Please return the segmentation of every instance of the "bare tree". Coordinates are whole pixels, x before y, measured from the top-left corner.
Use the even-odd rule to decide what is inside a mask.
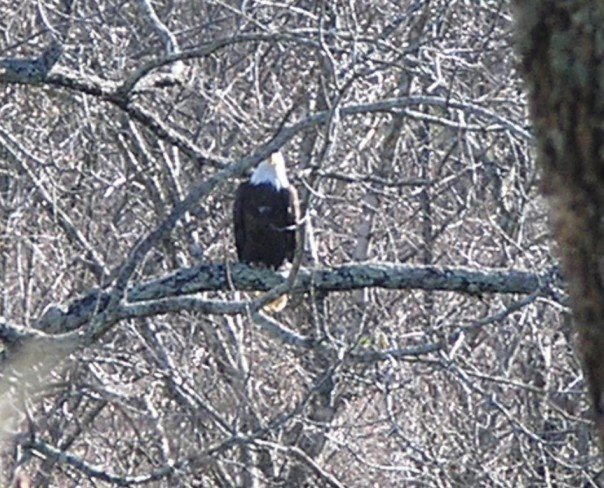
[[[537,184],[532,138],[512,41],[513,24],[507,2],[495,0],[469,5],[446,1],[310,2],[189,1],[89,2],[0,0],[2,98],[0,125],[0,246],[1,308],[0,407],[3,474],[8,482],[47,486],[415,486],[595,486],[600,460],[591,434],[583,375],[573,352],[568,309]],[[238,178],[277,149],[285,153],[291,180],[299,188],[310,252],[301,245],[289,276],[236,263],[230,210]],[[289,306],[280,313],[266,313],[264,306],[283,293],[290,294]]]

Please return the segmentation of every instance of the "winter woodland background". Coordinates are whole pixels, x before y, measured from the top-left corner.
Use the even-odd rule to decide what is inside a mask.
[[[556,279],[557,262],[535,164],[525,94],[517,68],[511,12],[507,1],[227,1],[0,0],[0,265],[3,350],[0,406],[2,485],[27,475],[35,486],[525,486],[595,486],[600,463],[590,424],[583,377],[574,348],[568,309]],[[354,263],[389,276],[431,266],[416,283],[328,292],[319,287],[293,293],[283,313],[258,312],[258,295],[236,290],[236,282],[187,295],[172,281],[136,308],[123,296],[124,289],[207,264],[211,273],[235,261],[231,213],[234,191],[246,169],[280,146],[302,199],[307,225],[302,268],[327,270]],[[514,294],[496,279],[515,271],[540,282]],[[462,278],[469,268],[496,282],[487,292]],[[440,271],[448,291],[433,291],[423,278]],[[451,283],[456,271],[467,286],[461,291]],[[336,280],[356,276],[333,272]]]

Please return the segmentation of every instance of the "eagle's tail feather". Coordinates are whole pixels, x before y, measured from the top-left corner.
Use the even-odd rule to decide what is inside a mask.
[[[288,295],[284,294],[279,297],[271,302],[264,306],[262,310],[265,312],[269,312],[273,313],[280,312],[286,308],[288,301]],[[254,295],[257,296],[261,296],[263,292],[255,292]]]
[[[287,293],[279,297],[262,308],[266,312],[273,312],[271,313],[281,312],[286,306],[288,302],[288,298]]]

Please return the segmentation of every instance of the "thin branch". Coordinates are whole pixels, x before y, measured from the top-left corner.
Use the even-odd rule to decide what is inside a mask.
[[[431,185],[435,182],[427,179],[415,178],[389,179],[359,174],[335,172],[333,171],[325,171],[318,169],[316,174],[322,178],[339,180],[349,183],[367,185],[371,183],[382,185],[388,187],[411,187]]]
[[[76,226],[65,211],[53,199],[32,169],[25,158],[29,159],[37,166],[41,167],[45,164],[26,149],[10,134],[0,127],[0,146],[16,165],[21,173],[25,173],[36,189],[43,203],[43,207],[64,231],[69,241],[83,249],[85,253],[84,263],[86,263],[95,276],[100,279],[104,276],[108,276],[109,272],[101,256],[96,252],[94,248]]]
[[[392,359],[400,359],[420,356],[439,351],[444,348],[444,344],[440,343],[431,343],[403,348],[396,348],[377,351],[369,351],[361,353],[351,353],[351,361],[359,363],[375,363]]]
[[[270,335],[278,339],[284,344],[306,348],[311,347],[315,342],[314,338],[301,335],[287,328],[274,319],[261,312],[253,314],[252,318],[254,322],[261,327],[261,329]]]
[[[302,462],[322,481],[321,486],[329,486],[335,488],[342,488],[345,486],[337,480],[334,476],[327,472],[320,466],[307,454],[301,449],[295,446],[290,445],[286,446],[272,442],[260,440],[256,440],[252,443],[259,447],[273,449],[281,452],[297,460]]]
[[[133,476],[120,476],[100,468],[89,463],[80,457],[65,451],[60,450],[45,442],[37,440],[31,442],[28,447],[33,450],[46,457],[54,459],[58,464],[66,464],[79,471],[89,477],[111,483],[117,486],[127,486],[147,483],[165,478],[174,472],[177,467],[169,464],[150,473],[145,475]],[[182,461],[182,466],[187,465],[186,461]]]
[[[202,410],[205,414],[222,432],[227,433],[232,429],[229,423],[210,403],[203,399],[196,389],[194,384],[187,376],[182,374],[172,358],[169,351],[165,346],[161,335],[152,324],[147,324],[142,332],[143,340],[146,344],[153,352],[153,356],[156,366],[173,397],[180,405],[190,412],[198,414]]]
[[[167,54],[171,54],[180,52],[177,40],[173,33],[168,28],[159,18],[149,0],[138,0],[153,26],[164,42]]]

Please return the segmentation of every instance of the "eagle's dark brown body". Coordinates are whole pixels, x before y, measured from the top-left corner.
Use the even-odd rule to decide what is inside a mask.
[[[298,211],[298,204],[296,191],[289,183],[285,174],[283,159],[278,152],[268,160],[260,164],[248,182],[241,183],[237,191],[233,210],[235,238],[238,258],[243,263],[262,265],[276,269],[286,260],[293,261],[296,239],[295,229]]]

